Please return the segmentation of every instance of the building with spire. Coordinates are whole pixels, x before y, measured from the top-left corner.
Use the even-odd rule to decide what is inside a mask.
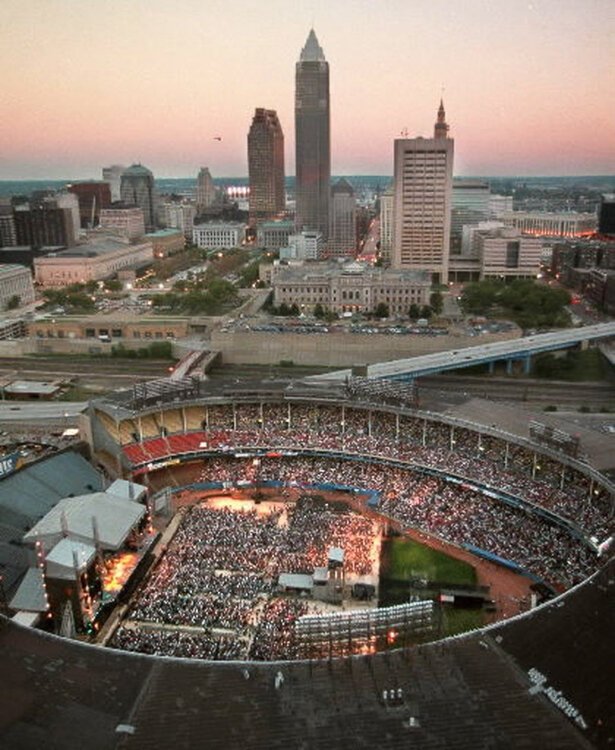
[[[454,142],[448,135],[449,126],[446,122],[444,106],[441,100],[433,138],[401,138],[394,141],[394,210],[392,267],[428,270],[434,282],[444,283],[448,281]]]
[[[256,108],[248,136],[248,159],[250,192],[249,203],[249,217],[251,225],[261,221],[271,219],[283,213],[285,208],[284,136],[275,110]]]
[[[296,227],[298,231],[306,230],[319,232],[325,240],[328,236],[329,226],[330,182],[330,114],[329,91],[329,66],[312,28],[296,65],[295,88],[296,187]]]

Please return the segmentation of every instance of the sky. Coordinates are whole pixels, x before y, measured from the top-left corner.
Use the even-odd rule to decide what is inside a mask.
[[[301,49],[312,25],[330,65],[332,174],[393,174],[393,140],[401,134],[431,136],[441,92],[455,145],[455,175],[615,175],[615,0],[27,0],[3,0],[0,39],[3,111],[0,121],[0,179],[100,178],[102,165],[144,163],[159,177],[195,177],[200,166],[208,166],[215,177],[247,176],[247,134],[255,107],[276,108],[285,134],[286,174],[294,174],[294,69]]]

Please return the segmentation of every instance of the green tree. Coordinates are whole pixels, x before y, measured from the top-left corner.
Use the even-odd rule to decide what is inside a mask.
[[[377,318],[389,318],[389,308],[386,303],[380,302],[374,310],[374,316]]]
[[[412,303],[409,309],[409,318],[412,320],[417,320],[420,316],[420,308],[416,303]]]
[[[314,307],[313,313],[314,315],[317,319],[323,319],[325,316],[325,311],[321,303],[317,303]]]
[[[119,292],[123,290],[123,286],[122,282],[117,279],[110,279],[105,282],[105,287],[108,291],[113,292]]]
[[[430,306],[432,309],[434,314],[437,316],[441,314],[443,309],[443,297],[440,291],[433,291],[430,296]]]
[[[421,307],[420,312],[420,317],[429,320],[432,316],[433,312],[430,306],[426,305]]]
[[[21,304],[21,299],[19,295],[12,295],[8,300],[6,304],[6,310],[13,310],[19,308]]]
[[[300,310],[297,304],[293,303],[290,308],[289,314],[292,316],[296,317],[300,315]]]

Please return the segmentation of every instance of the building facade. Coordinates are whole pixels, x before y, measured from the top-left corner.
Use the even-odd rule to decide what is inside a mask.
[[[214,183],[208,167],[201,167],[197,177],[196,198],[196,207],[197,213],[209,208],[216,202],[216,191]]]
[[[497,220],[505,213],[513,211],[513,197],[495,194],[490,195],[489,208],[489,219]]]
[[[275,110],[256,108],[248,136],[248,160],[250,193],[249,200],[249,210],[250,224],[253,225],[260,221],[267,220],[283,214],[285,206],[284,136]]]
[[[143,212],[146,231],[154,231],[156,224],[156,208],[157,200],[154,176],[150,170],[139,164],[134,164],[122,173],[120,189],[121,199],[126,206],[134,206],[140,208]]]
[[[240,247],[244,241],[246,228],[243,224],[235,222],[210,222],[210,223],[195,225],[193,229],[193,243],[199,247],[205,249],[226,249]]]
[[[331,188],[331,217],[329,237],[327,245],[327,256],[332,257],[354,257],[356,253],[356,201],[353,187],[348,180],[341,178]]]
[[[15,228],[16,245],[38,248],[46,246],[56,246],[73,247],[76,242],[73,217],[70,209],[59,208],[52,202],[42,202],[37,204],[21,204],[15,207],[13,216]]]
[[[139,268],[153,262],[153,250],[151,242],[143,242],[131,245],[128,240],[114,239],[108,237],[78,247],[53,253],[34,259],[35,280],[44,287],[59,287],[77,283],[83,283],[93,280],[103,280],[111,277],[121,270],[128,268]]]
[[[448,126],[445,121],[444,107],[441,102],[432,139],[419,138],[395,140],[394,168],[394,221],[392,267],[400,269],[428,270],[437,282],[446,283],[448,279],[454,142],[448,135]]]
[[[296,303],[304,312],[310,312],[318,304],[339,314],[373,312],[380,303],[387,305],[390,315],[407,315],[412,303],[420,306],[429,304],[431,281],[430,272],[373,268],[360,263],[351,262],[341,266],[337,263],[319,264],[315,266],[276,266],[272,279],[275,305]]]
[[[163,227],[179,229],[183,233],[185,238],[191,242],[193,237],[194,220],[196,215],[196,208],[194,204],[183,200],[181,203],[173,202],[166,202],[161,205],[159,211],[159,221]]]
[[[107,167],[103,167],[102,172],[102,178],[109,184],[112,202],[116,202],[121,200],[121,174],[125,171],[126,167],[122,165],[114,165]]]
[[[452,188],[451,211],[451,226],[450,243],[451,253],[457,254],[461,252],[463,226],[477,225],[479,222],[488,221],[490,210],[490,186],[488,182],[478,180],[454,179]]]
[[[108,182],[91,180],[72,183],[66,186],[69,193],[73,193],[77,197],[79,208],[80,222],[81,228],[87,229],[91,229],[98,226],[101,209],[110,207],[111,201],[111,190]]]
[[[600,204],[598,210],[598,232],[605,235],[615,235],[615,194],[611,193],[601,195]]]
[[[146,234],[144,239],[152,244],[154,258],[159,259],[164,258],[182,251],[185,247],[186,241],[183,233],[178,229],[167,228],[151,233]]]
[[[280,249],[280,258],[288,260],[319,260],[323,258],[325,246],[321,232],[307,230],[289,236],[288,242],[288,246]]]
[[[0,264],[0,310],[4,312],[10,304],[12,306],[13,300],[18,300],[19,304],[15,307],[21,307],[35,301],[35,295],[32,276],[30,269],[21,265],[7,264]]]
[[[133,207],[114,207],[106,209],[102,209],[100,213],[100,227],[104,229],[115,229],[130,240],[141,238],[145,233],[145,224],[143,212],[141,208]]]
[[[276,250],[280,248],[288,246],[289,237],[294,234],[294,222],[289,220],[283,220],[281,221],[270,221],[262,222],[257,225],[257,246],[269,250]]]
[[[385,262],[390,262],[393,245],[394,192],[392,187],[386,190],[380,197],[380,250],[381,256]]]
[[[505,279],[528,278],[536,278],[540,270],[543,243],[539,238],[531,237],[522,234],[513,228],[507,227],[477,232],[476,239],[478,254],[480,261],[480,278],[500,278]]]
[[[329,228],[330,176],[330,112],[329,89],[329,66],[312,28],[296,65],[295,78],[296,203],[296,214],[295,223],[298,231],[307,230],[320,232],[326,241]]]

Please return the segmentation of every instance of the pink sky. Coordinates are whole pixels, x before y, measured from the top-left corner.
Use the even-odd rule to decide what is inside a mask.
[[[103,164],[142,162],[158,176],[193,176],[201,165],[208,165],[215,177],[247,175],[246,136],[255,106],[277,109],[285,135],[287,175],[294,173],[294,66],[312,23],[330,64],[333,174],[392,174],[393,139],[406,127],[411,135],[431,135],[442,86],[451,135],[455,140],[455,174],[615,174],[615,2],[611,0],[268,0],[163,0],[3,0],[0,54],[4,106],[0,126],[0,179],[100,177]]]

